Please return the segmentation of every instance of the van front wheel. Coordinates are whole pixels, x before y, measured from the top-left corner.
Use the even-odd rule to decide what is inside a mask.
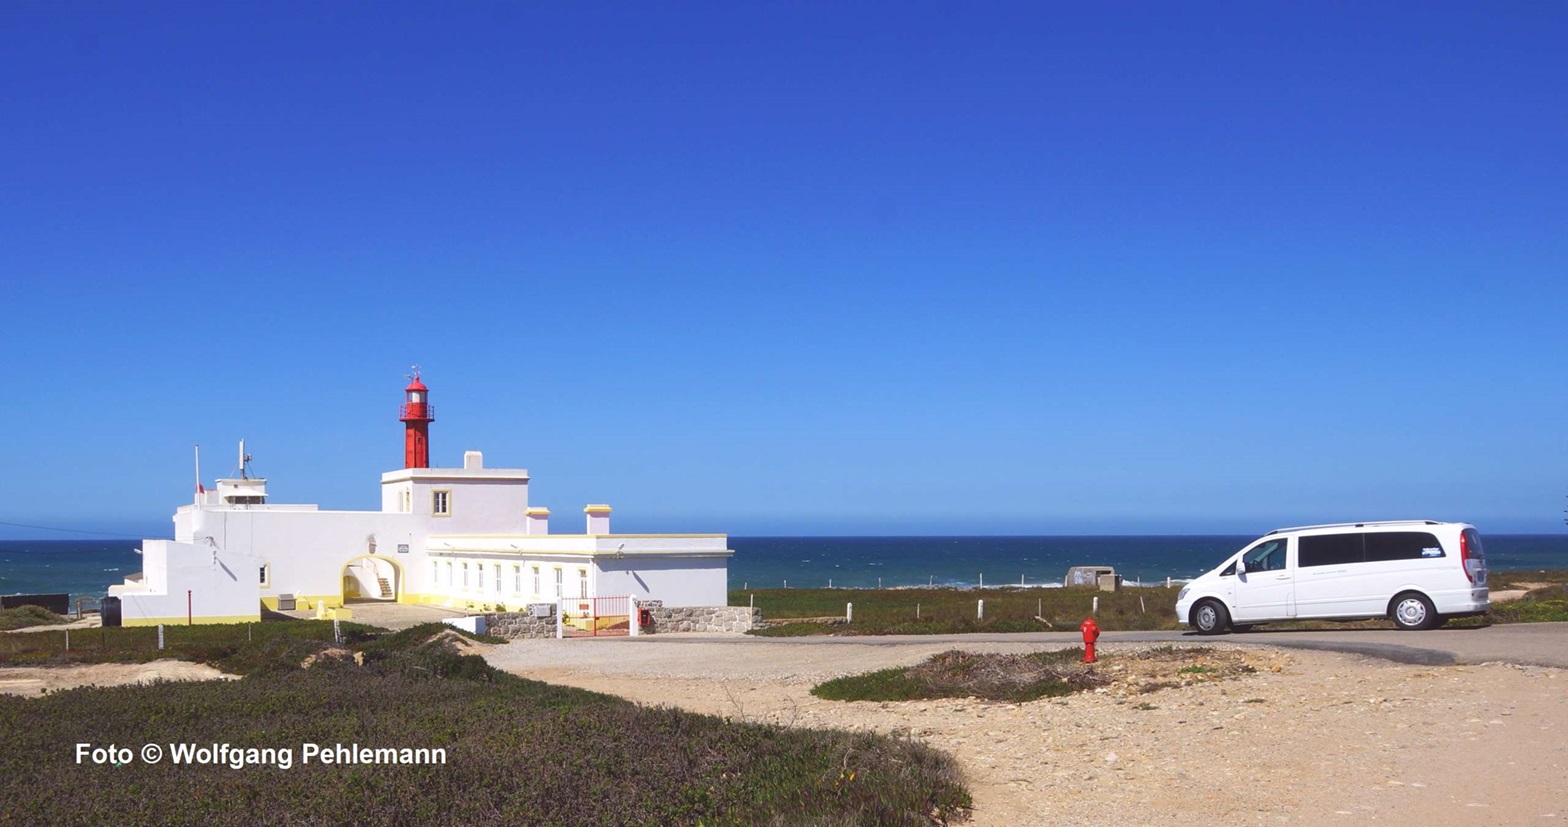
[[[1432,603],[1425,595],[1411,592],[1399,595],[1393,601],[1391,615],[1397,627],[1402,630],[1422,630],[1432,628],[1438,623],[1438,616]]]
[[[1228,613],[1224,606],[1215,600],[1205,600],[1197,605],[1192,611],[1191,621],[1193,626],[1199,634],[1210,635],[1222,633],[1229,623]]]

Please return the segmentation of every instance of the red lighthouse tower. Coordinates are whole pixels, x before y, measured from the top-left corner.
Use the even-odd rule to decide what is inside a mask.
[[[410,382],[405,391],[405,400],[400,409],[400,419],[405,425],[405,468],[429,468],[428,425],[434,418],[434,407],[428,403],[428,389],[420,380],[417,366]]]

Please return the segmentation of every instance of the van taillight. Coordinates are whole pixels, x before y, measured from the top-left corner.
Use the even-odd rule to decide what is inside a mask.
[[[1461,531],[1460,536],[1460,551],[1462,568],[1469,582],[1474,583],[1475,579],[1470,566],[1471,552],[1468,537],[1466,532]]]

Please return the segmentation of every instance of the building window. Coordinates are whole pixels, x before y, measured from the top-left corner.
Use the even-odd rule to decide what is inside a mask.
[[[539,566],[532,566],[532,595],[537,598],[542,595],[541,586],[541,575]]]
[[[502,570],[500,564],[493,564],[494,588],[495,593],[500,595],[503,591]]]
[[[588,585],[589,581],[589,575],[587,569],[579,569],[579,597],[586,599],[589,595]]]
[[[559,567],[554,567],[555,591],[555,596],[558,600],[564,597],[563,580],[563,569]]]
[[[469,564],[465,562],[462,565],[462,576],[461,585],[466,590],[469,586]]]
[[[522,594],[523,586],[522,567],[519,565],[514,565],[514,593],[519,595]]]
[[[434,490],[432,493],[432,514],[435,516],[450,516],[451,500],[449,490]]]
[[[406,513],[411,512],[411,492],[408,488],[401,491],[401,510]]]
[[[432,561],[432,575],[431,586],[439,586],[439,563],[435,561]]]
[[[260,586],[264,587],[270,587],[270,565],[261,565],[259,569]]]
[[[453,585],[453,565],[450,561],[446,563],[446,586],[450,590]]]
[[[485,568],[483,564],[476,564],[477,587],[479,591],[483,591],[485,587]]]

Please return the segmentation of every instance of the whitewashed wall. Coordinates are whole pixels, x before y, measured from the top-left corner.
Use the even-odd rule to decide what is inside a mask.
[[[641,598],[658,598],[671,607],[702,606],[723,606],[727,604],[727,557],[671,557],[659,559],[640,559],[629,556],[621,559],[600,559],[597,564],[597,593],[601,595],[632,595]]]
[[[145,590],[120,593],[123,625],[144,625],[148,623],[183,623],[187,617],[187,589],[191,617],[198,622],[259,620],[259,570],[247,556],[230,551],[216,550],[204,543],[198,545],[160,540],[145,540],[143,544]]]

